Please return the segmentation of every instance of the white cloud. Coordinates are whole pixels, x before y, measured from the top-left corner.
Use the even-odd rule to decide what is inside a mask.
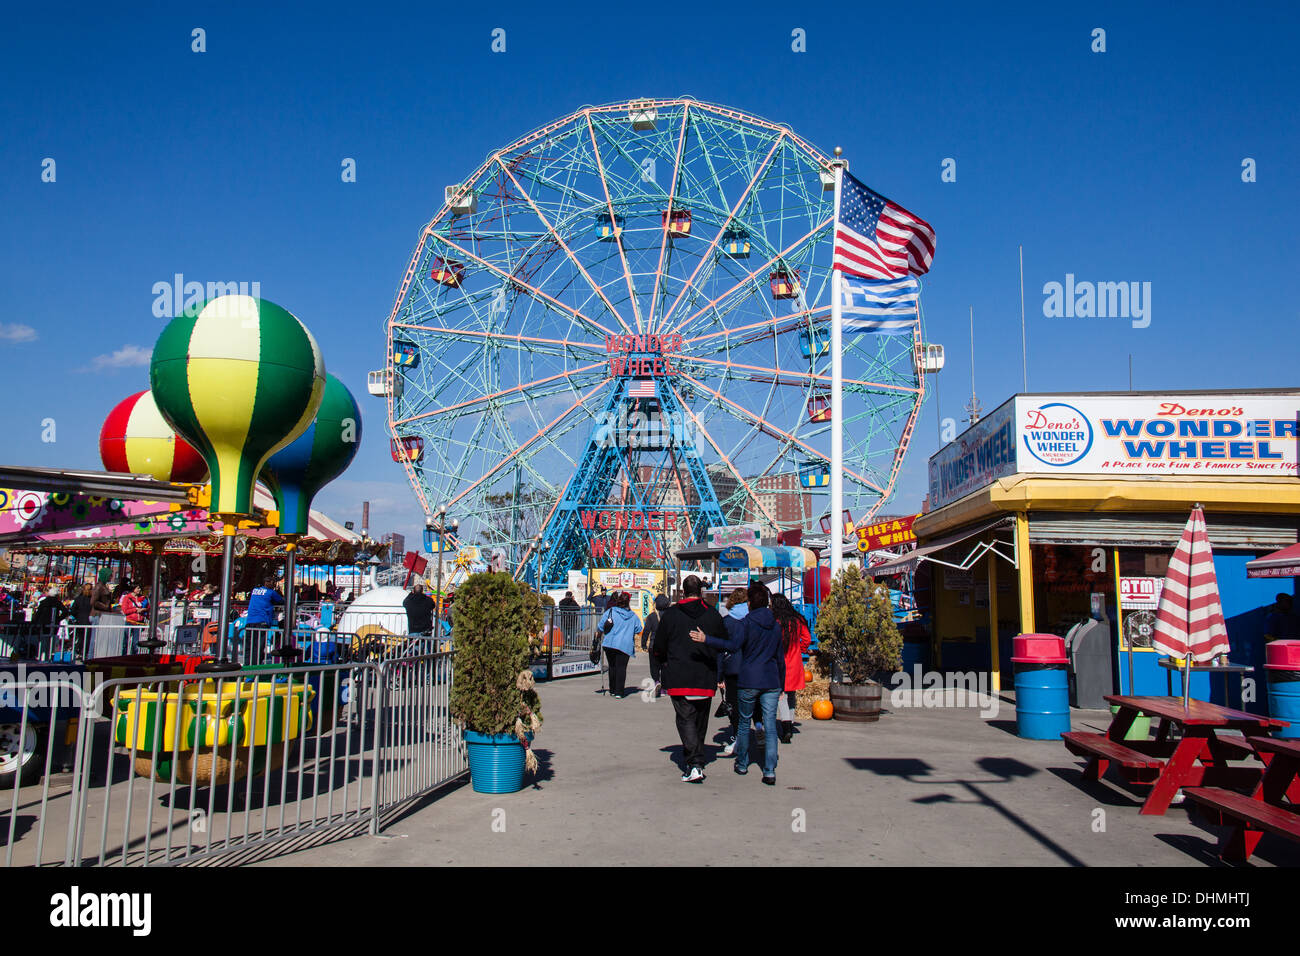
[[[21,343],[35,341],[38,337],[35,329],[30,326],[19,323],[0,323],[0,341],[6,341],[14,343]]]
[[[109,354],[97,356],[92,360],[91,369],[96,371],[111,368],[125,368],[149,365],[151,358],[151,350],[137,345],[125,345]]]

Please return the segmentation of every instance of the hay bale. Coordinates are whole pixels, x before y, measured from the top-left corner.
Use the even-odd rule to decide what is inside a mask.
[[[795,718],[803,720],[812,720],[811,710],[813,702],[818,700],[829,699],[829,685],[830,681],[828,676],[815,676],[814,680],[807,683],[805,687],[797,691]]]

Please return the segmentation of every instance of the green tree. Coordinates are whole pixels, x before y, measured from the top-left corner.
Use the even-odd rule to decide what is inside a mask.
[[[820,653],[838,663],[845,680],[852,683],[869,682],[877,673],[897,671],[901,664],[902,639],[894,620],[892,603],[887,588],[864,576],[858,566],[852,564],[845,567],[834,581],[829,595],[818,611],[816,627]]]
[[[485,734],[514,733],[523,741],[527,732],[541,729],[540,703],[528,665],[531,645],[538,642],[543,620],[539,596],[523,583],[515,581],[510,574],[487,572],[473,575],[457,588],[453,624],[454,665],[450,702],[451,715],[463,728]],[[529,751],[529,768],[535,767],[535,759]]]

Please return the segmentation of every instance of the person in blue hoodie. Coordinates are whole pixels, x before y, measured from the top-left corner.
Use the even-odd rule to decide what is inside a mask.
[[[724,699],[729,721],[729,728],[722,752],[722,756],[732,756],[735,750],[739,717],[738,694],[738,682],[742,653],[737,650],[733,652],[724,652],[718,655],[719,685],[724,689]],[[726,596],[726,611],[723,621],[728,637],[738,644],[743,639],[744,621],[748,613],[748,593],[746,588],[736,588]]]
[[[743,623],[743,635],[738,643],[730,634],[724,638],[715,637],[698,630],[692,632],[692,639],[722,650],[741,653],[738,684],[739,721],[733,771],[740,775],[746,775],[749,764],[749,727],[757,706],[761,713],[763,726],[769,729],[765,736],[762,783],[774,786],[778,752],[778,734],[769,731],[776,726],[776,710],[784,685],[784,649],[782,629],[771,612],[769,591],[762,583],[754,582],[748,588],[748,612]]]
[[[604,634],[602,645],[606,656],[610,678],[610,698],[622,699],[625,695],[625,683],[628,660],[635,655],[635,638],[640,630],[640,622],[635,613],[630,610],[630,592],[619,592],[612,596],[608,607],[601,619],[600,626]]]

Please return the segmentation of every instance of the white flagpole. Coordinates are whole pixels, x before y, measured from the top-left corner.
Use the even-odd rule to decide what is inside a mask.
[[[833,577],[838,576],[843,566],[843,476],[844,466],[842,397],[843,393],[842,331],[841,297],[842,279],[841,270],[832,268],[831,354],[832,358],[831,431],[831,500],[830,569]],[[838,163],[835,169],[834,222],[837,229],[840,215],[843,167]],[[836,148],[837,158],[841,151]]]

